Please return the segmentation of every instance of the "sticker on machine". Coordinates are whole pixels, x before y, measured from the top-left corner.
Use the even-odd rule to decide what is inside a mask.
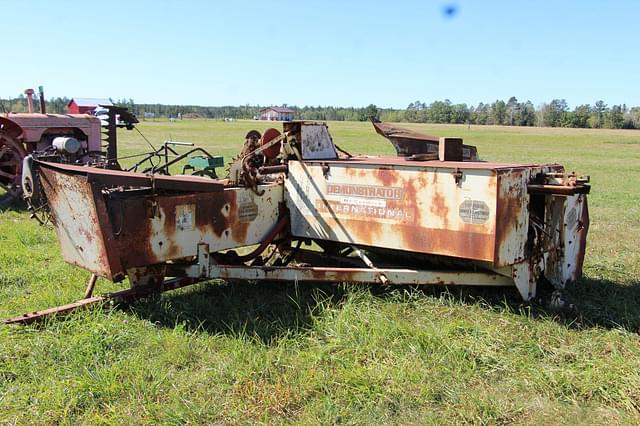
[[[259,211],[258,206],[255,202],[252,194],[247,192],[242,192],[237,195],[237,200],[238,210],[237,208],[238,220],[242,223],[248,223],[253,221],[257,218]]]
[[[176,224],[176,228],[181,231],[192,230],[195,220],[195,216],[196,206],[193,204],[188,204],[186,205],[180,205],[176,206],[176,218],[175,222]]]
[[[467,199],[460,205],[459,210],[459,215],[463,222],[470,224],[484,224],[489,219],[490,211],[489,207],[484,201],[480,200]]]
[[[239,204],[238,210],[238,218],[241,223],[246,223],[254,221],[258,215],[258,206],[250,199],[249,199]]]

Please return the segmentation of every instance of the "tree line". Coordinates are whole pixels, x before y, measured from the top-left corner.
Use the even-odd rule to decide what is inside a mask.
[[[609,106],[601,100],[596,101],[593,105],[585,104],[570,109],[565,99],[558,99],[536,106],[530,101],[519,102],[515,96],[506,100],[497,100],[491,103],[480,102],[477,106],[469,106],[465,103],[455,104],[448,100],[427,103],[419,101],[412,102],[404,109],[379,108],[372,104],[365,107],[300,106],[287,106],[295,112],[295,119],[338,121],[365,121],[374,116],[384,121],[397,122],[519,126],[631,129],[640,129],[640,107],[628,107],[624,104]],[[172,105],[164,104],[137,104],[131,99],[121,99],[113,102],[117,105],[127,107],[143,120],[173,117],[216,119],[254,119],[259,117],[262,107],[257,105],[227,106]],[[0,112],[12,111],[17,112],[27,111],[27,104],[25,95],[20,95],[16,98],[0,99]],[[46,100],[47,111],[54,113],[65,113],[70,99],[65,97],[59,97]]]
[[[431,123],[521,126],[631,129],[640,129],[640,107],[628,107],[624,104],[608,106],[601,99],[592,105],[588,104],[578,105],[571,111],[565,99],[555,99],[548,103],[544,103],[535,108],[531,101],[519,102],[516,97],[511,97],[508,101],[498,100],[492,103],[480,103],[476,106],[468,106],[464,104],[452,104],[449,100],[432,102],[428,105],[419,101],[410,103],[406,109],[397,111],[389,110],[382,110],[380,114],[381,119],[388,121]]]

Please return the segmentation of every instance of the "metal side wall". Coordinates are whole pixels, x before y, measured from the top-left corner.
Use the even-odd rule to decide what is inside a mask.
[[[496,172],[490,168],[467,168],[460,170],[451,167],[435,166],[407,162],[407,165],[380,165],[364,164],[307,162],[291,161],[289,165],[289,175],[286,181],[286,200],[291,213],[292,234],[296,236],[330,240],[342,242],[493,262],[495,258],[497,187]]]

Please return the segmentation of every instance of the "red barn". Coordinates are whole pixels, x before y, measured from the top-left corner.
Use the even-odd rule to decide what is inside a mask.
[[[90,114],[92,110],[93,110],[100,105],[112,106],[113,104],[109,99],[93,98],[74,98],[67,104],[67,112],[70,114]]]

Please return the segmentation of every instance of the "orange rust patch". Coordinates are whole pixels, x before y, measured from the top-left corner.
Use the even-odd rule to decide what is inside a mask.
[[[248,222],[241,222],[239,219],[239,211],[240,207],[237,201],[237,193],[229,191],[228,201],[230,205],[230,212],[228,220],[228,226],[230,230],[231,237],[236,241],[245,241],[248,232],[249,224]]]
[[[495,241],[495,261],[498,261],[500,247],[509,243],[510,234],[514,232],[521,224],[517,221],[521,214],[522,205],[521,201],[524,194],[522,194],[523,188],[519,185],[519,181],[514,181],[513,173],[507,173],[503,174],[498,174],[496,182],[497,189],[496,206]],[[509,179],[511,182],[503,189],[503,180]]]
[[[429,207],[432,214],[435,216],[443,219],[444,228],[449,228],[448,219],[449,209],[446,203],[444,195],[440,192],[436,191],[432,199]]]
[[[363,240],[372,243],[368,245],[380,245],[380,243],[383,239],[384,235],[384,226],[382,223],[375,221],[351,220],[341,220],[341,222],[349,232],[353,234],[355,242],[361,244]]]
[[[351,177],[366,177],[367,175],[367,171],[366,169],[351,167],[344,167],[343,169],[346,176]]]
[[[402,229],[403,242],[404,250],[426,253],[438,254],[471,259],[493,261],[493,238],[491,234],[486,234],[439,229],[410,227],[399,225],[397,227]]]
[[[176,241],[177,233],[182,231],[177,230],[176,217],[177,206],[186,205],[193,205],[195,209],[193,229],[202,235],[211,229],[219,238],[231,225],[229,219],[222,214],[222,209],[226,203],[230,203],[233,209],[235,205],[235,193],[231,191],[226,191],[211,196],[211,194],[196,194],[176,196],[155,196],[114,200],[110,204],[110,217],[124,217],[119,235],[116,239],[118,250],[122,263],[126,268],[134,266],[143,266],[161,262],[167,259],[173,259],[183,257],[183,248]],[[154,232],[150,215],[154,210],[165,215],[161,233],[165,238],[158,242]],[[246,236],[248,224],[238,222],[233,224],[234,235]],[[158,251],[164,253],[161,257],[157,255]],[[151,208],[153,202],[157,207]],[[194,241],[194,246],[199,241]],[[233,210],[230,217],[234,215]],[[119,223],[119,219],[114,222]]]
[[[421,190],[427,188],[429,184],[427,177],[425,173],[419,173],[417,176],[418,188]]]
[[[389,168],[382,168],[378,169],[373,169],[374,176],[383,186],[388,187],[394,186],[398,182],[399,178],[399,174]]]
[[[416,252],[443,255],[480,260],[493,261],[494,247],[493,235],[474,232],[455,231],[443,229],[425,228],[409,224],[383,224],[379,222],[344,219],[339,222],[352,236],[356,244],[390,248]]]
[[[422,221],[422,213],[420,208],[418,208],[419,204],[418,196],[419,192],[414,185],[414,180],[407,180],[404,185],[405,193],[405,198],[403,201],[403,205],[414,212],[414,225],[420,224]]]

